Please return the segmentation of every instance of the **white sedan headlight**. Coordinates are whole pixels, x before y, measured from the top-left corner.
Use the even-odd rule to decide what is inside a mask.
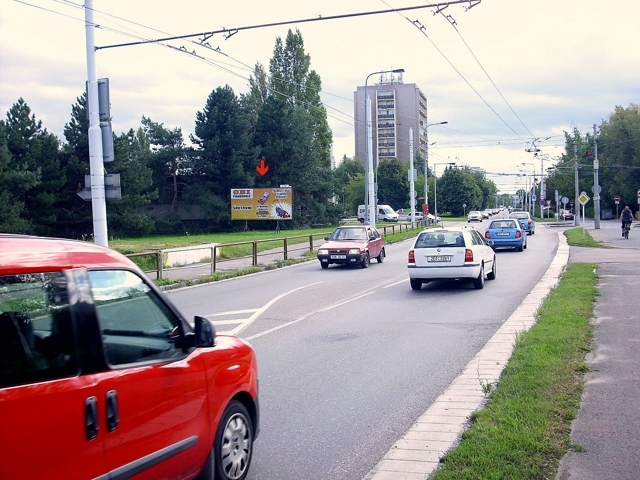
[[[318,252],[318,254],[323,255],[327,255],[328,253],[328,249],[319,249]]]

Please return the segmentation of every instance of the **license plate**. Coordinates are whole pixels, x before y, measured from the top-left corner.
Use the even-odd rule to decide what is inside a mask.
[[[333,259],[346,259],[346,255],[331,255],[330,258]]]
[[[443,256],[431,256],[427,257],[427,261],[430,262],[450,262],[451,260],[451,256],[449,255],[445,255]]]
[[[499,236],[507,236],[511,235],[507,232],[500,232],[495,235]]]

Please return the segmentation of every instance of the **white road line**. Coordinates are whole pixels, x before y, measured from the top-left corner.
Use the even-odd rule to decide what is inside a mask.
[[[359,299],[369,295],[375,293],[375,291],[371,291],[366,293],[342,302],[326,307],[324,307],[308,313],[297,319],[262,332],[249,337],[245,340],[251,340],[265,335],[300,322],[317,313],[324,312]]]

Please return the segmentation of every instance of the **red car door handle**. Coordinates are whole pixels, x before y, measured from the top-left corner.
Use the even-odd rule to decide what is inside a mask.
[[[109,432],[112,432],[116,429],[119,422],[119,416],[118,407],[117,394],[115,390],[111,390],[106,393],[106,413],[107,427]]]
[[[97,436],[99,428],[97,410],[97,399],[94,395],[85,399],[85,415],[86,433],[88,440],[92,440]]]

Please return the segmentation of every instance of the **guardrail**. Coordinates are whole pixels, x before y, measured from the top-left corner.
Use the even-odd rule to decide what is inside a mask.
[[[210,265],[210,273],[214,274],[219,270],[221,265],[233,261],[237,264],[243,260],[251,259],[250,266],[257,267],[261,258],[271,257],[277,261],[278,259],[287,260],[301,255],[300,252],[313,251],[315,241],[324,239],[332,232],[324,232],[315,234],[301,235],[281,238],[217,244],[205,244],[181,248],[161,249],[125,255],[130,259],[147,257],[151,259],[146,262],[137,262],[147,274],[155,274],[156,279],[163,279],[165,275],[165,270],[172,267],[167,266],[166,262],[170,253],[174,253],[194,251],[208,251],[208,261],[203,261],[205,257],[187,265],[202,268],[206,263]],[[397,223],[378,225],[377,229],[384,235],[406,232],[411,229],[423,228],[427,225],[426,221],[412,223]],[[248,253],[224,258],[223,250],[232,247],[241,247],[246,245]],[[273,243],[277,246],[269,248],[260,246]],[[242,268],[239,264],[236,268]]]

